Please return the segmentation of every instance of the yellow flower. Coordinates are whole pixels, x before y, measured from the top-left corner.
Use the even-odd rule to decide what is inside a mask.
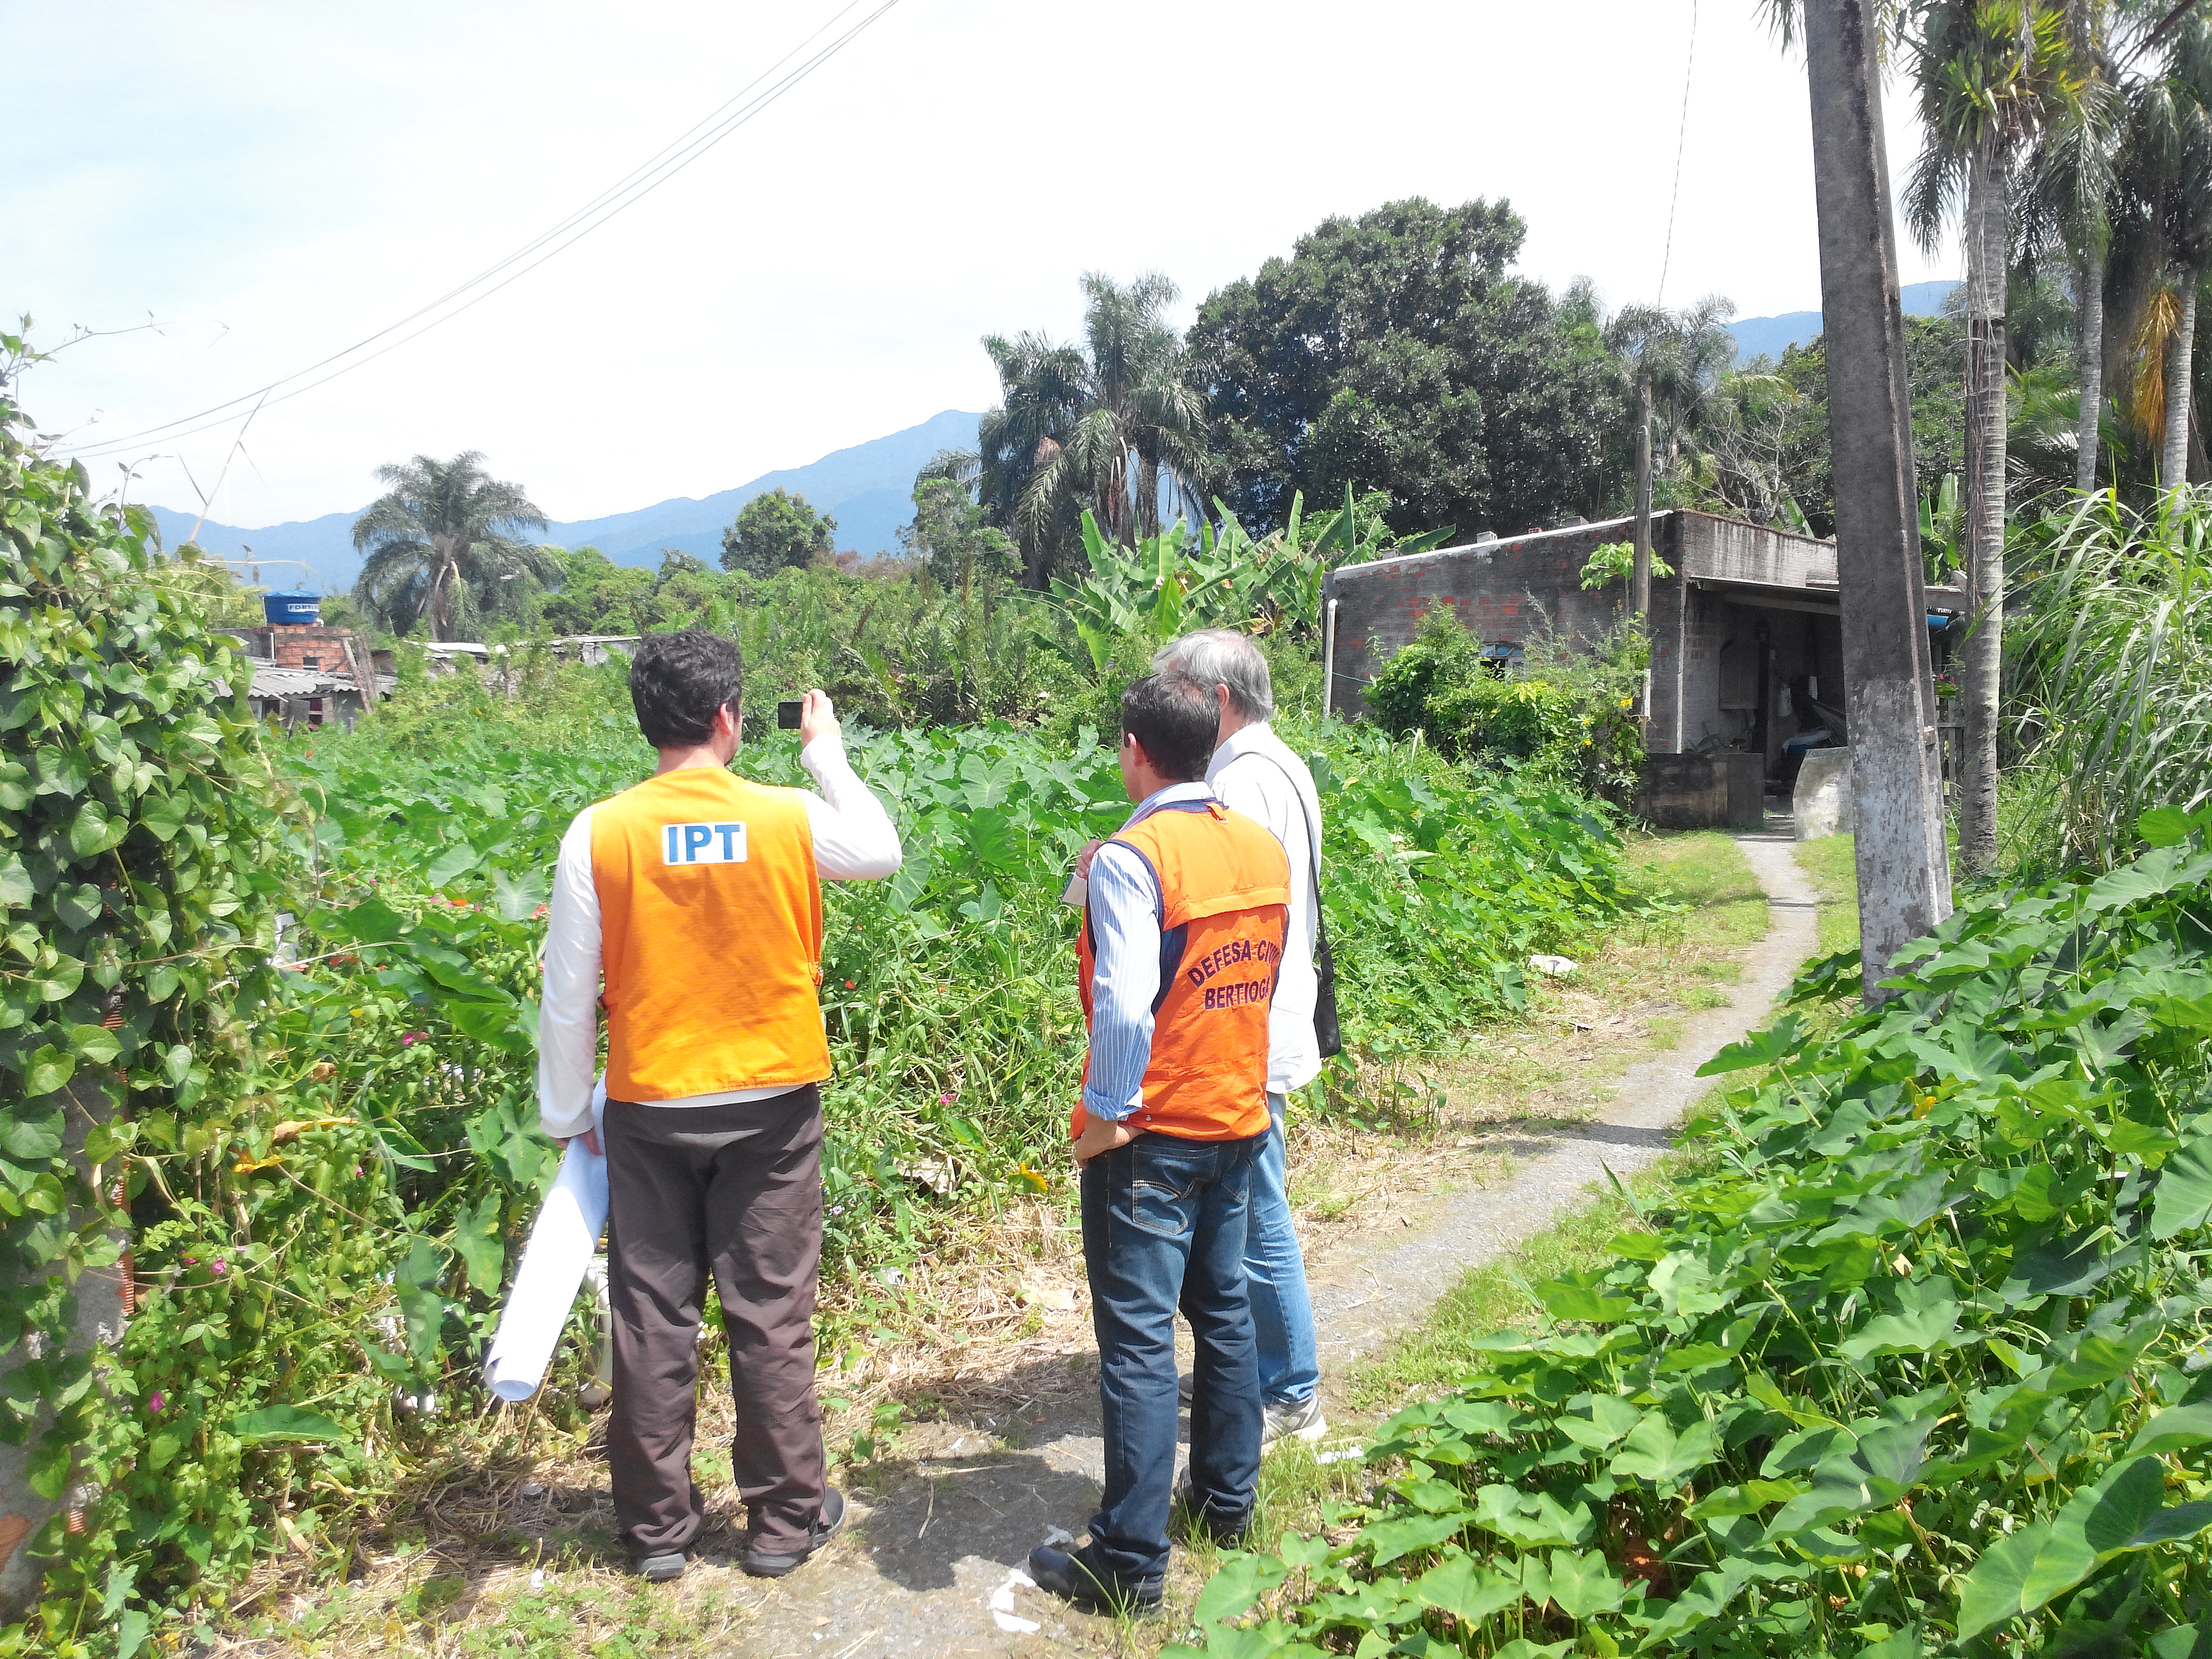
[[[1618,706],[1624,709],[1631,708],[1633,701],[1631,697],[1625,696],[1619,699]]]

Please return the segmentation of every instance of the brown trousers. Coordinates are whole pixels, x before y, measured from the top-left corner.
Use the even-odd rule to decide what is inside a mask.
[[[772,1554],[801,1551],[823,1504],[825,1471],[811,1331],[823,1223],[819,1163],[823,1131],[819,1087],[810,1085],[766,1100],[690,1109],[611,1102],[604,1127],[610,1186],[610,1298],[613,1318],[614,1389],[608,1443],[617,1522],[633,1549],[644,1555],[687,1550],[701,1533],[704,1505],[690,1472],[696,1414],[697,1340],[706,1279],[711,1271],[725,1317],[736,1413],[731,1462],[756,1545]]]

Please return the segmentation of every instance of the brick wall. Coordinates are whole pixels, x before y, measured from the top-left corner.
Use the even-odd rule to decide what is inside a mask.
[[[366,671],[370,668],[371,656],[367,640],[346,628],[317,625],[271,625],[222,630],[242,641],[251,655],[272,659],[278,666],[315,669],[341,674],[351,674],[345,644],[352,642],[355,660]]]
[[[1341,568],[1329,577],[1328,593],[1337,600],[1334,707],[1347,716],[1364,713],[1364,689],[1395,651],[1411,641],[1431,610],[1446,605],[1484,642],[1522,644],[1547,631],[1587,637],[1602,634],[1620,616],[1626,597],[1625,582],[1586,593],[1580,586],[1580,573],[1597,545],[1632,538],[1633,522],[1624,518]],[[1680,514],[1655,514],[1654,548],[1672,564]],[[1654,580],[1654,601],[1656,607],[1662,582]]]

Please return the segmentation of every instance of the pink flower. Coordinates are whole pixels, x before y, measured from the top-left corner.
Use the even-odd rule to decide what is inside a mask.
[[[198,1265],[198,1258],[185,1257],[181,1259],[184,1265],[188,1267]]]
[[[164,1395],[157,1389],[148,1399],[145,1408],[149,1414],[158,1414],[165,1409],[166,1403]]]
[[[957,1099],[957,1091],[941,1093],[940,1097],[940,1104],[950,1104]]]
[[[415,1031],[402,1034],[401,1042],[403,1047],[410,1046],[417,1042],[424,1039],[427,1036],[426,1032]]]
[[[222,1258],[216,1258],[210,1265],[210,1273],[219,1277],[226,1272],[226,1263]]]

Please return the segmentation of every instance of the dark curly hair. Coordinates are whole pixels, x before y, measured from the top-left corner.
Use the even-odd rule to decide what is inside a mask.
[[[716,710],[727,704],[735,715],[740,708],[743,656],[736,641],[702,629],[648,634],[641,643],[632,661],[629,680],[633,705],[643,738],[658,750],[703,744],[712,733]]]
[[[1181,671],[1167,670],[1133,681],[1120,700],[1122,734],[1136,738],[1151,763],[1163,775],[1179,781],[1198,781],[1206,775],[1218,736],[1219,706],[1212,686]]]

